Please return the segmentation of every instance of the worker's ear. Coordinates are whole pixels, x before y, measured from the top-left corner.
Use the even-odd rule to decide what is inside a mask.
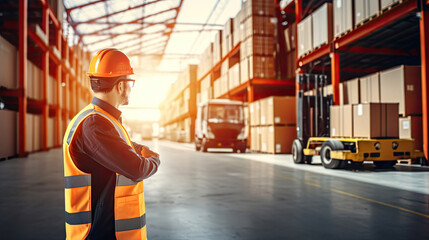
[[[124,88],[124,84],[123,86],[124,82],[122,81],[120,81],[116,86],[116,91],[117,89],[118,93],[122,93],[122,92]]]

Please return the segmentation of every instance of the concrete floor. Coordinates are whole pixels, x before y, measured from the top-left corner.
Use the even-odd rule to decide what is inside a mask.
[[[208,153],[194,152],[192,145],[167,142],[145,142],[160,152],[162,164],[159,173],[145,181],[145,188],[148,236],[150,240],[159,239],[304,239],[429,239],[429,169],[415,166],[399,166],[394,169],[382,171],[374,169],[371,164],[357,170],[326,170],[317,163],[311,166],[303,165],[294,165],[289,155],[235,154],[219,151]],[[0,163],[0,239],[64,239],[64,208],[62,154],[60,148],[48,152],[31,154],[28,158],[7,160]]]

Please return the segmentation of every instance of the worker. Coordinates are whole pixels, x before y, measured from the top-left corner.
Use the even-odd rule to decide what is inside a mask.
[[[127,105],[129,94],[135,82],[131,77],[134,73],[128,57],[119,50],[110,48],[99,51],[91,60],[88,74],[94,95],[91,103],[80,111],[70,122],[66,131],[63,142],[65,182],[65,205],[66,239],[78,240],[85,239],[130,239],[146,239],[146,225],[143,180],[156,173],[160,164],[159,155],[145,146],[137,144],[131,141],[126,130],[121,123],[121,111],[117,110],[120,105]]]

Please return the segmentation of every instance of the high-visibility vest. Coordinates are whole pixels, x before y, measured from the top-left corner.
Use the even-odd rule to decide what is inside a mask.
[[[122,139],[132,147],[132,143],[124,127],[117,120],[104,110],[95,105],[89,104],[73,118],[68,127],[64,137],[63,146],[64,162],[65,184],[65,199],[66,239],[77,240],[85,239],[90,232],[92,219],[91,204],[91,174],[84,172],[77,168],[72,159],[70,152],[70,146],[74,138],[76,130],[83,121],[89,116],[93,114],[97,114],[107,119],[118,132]],[[117,173],[114,200],[114,208],[115,232],[117,239],[146,239],[146,225],[144,196],[143,181],[135,182]]]

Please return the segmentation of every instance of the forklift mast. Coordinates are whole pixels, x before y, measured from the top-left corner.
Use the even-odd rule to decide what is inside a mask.
[[[299,84],[299,89],[297,99],[297,136],[302,142],[305,145],[310,137],[330,137],[330,106],[333,105],[333,95],[331,94],[324,96],[324,88],[327,84],[328,78],[326,75],[314,74],[297,74],[296,79],[297,84]],[[305,96],[304,92],[312,89],[314,89],[314,95],[309,95]]]

